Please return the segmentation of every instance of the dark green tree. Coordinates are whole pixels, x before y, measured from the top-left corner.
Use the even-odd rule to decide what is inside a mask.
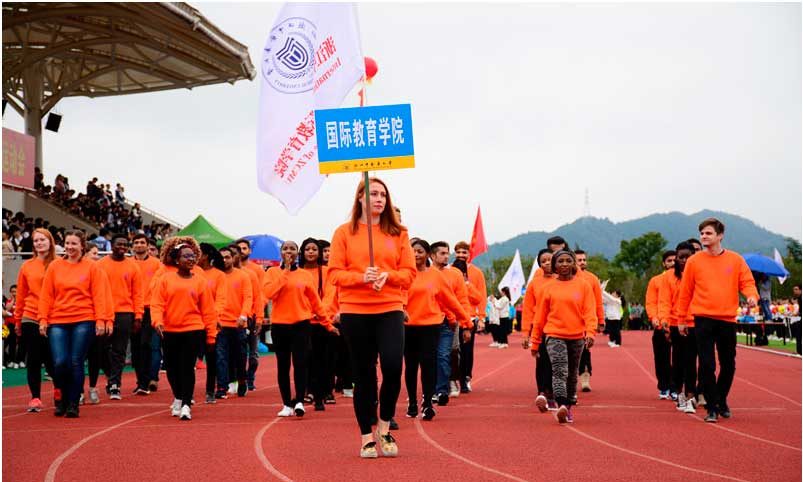
[[[624,268],[634,273],[640,278],[644,277],[648,270],[656,265],[656,262],[660,262],[660,256],[666,245],[666,241],[660,233],[656,232],[648,232],[641,236],[628,241],[623,240],[620,244],[620,251],[613,260],[613,265],[617,267]]]

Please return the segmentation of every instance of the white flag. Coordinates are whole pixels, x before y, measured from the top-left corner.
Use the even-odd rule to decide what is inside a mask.
[[[533,264],[525,286],[529,286],[529,285],[532,281],[536,272],[540,267],[537,259],[536,259]]]
[[[785,268],[783,261],[783,259],[779,251],[775,248],[774,249],[774,260],[783,267]],[[778,277],[778,279],[779,283],[783,284],[787,278],[788,277]]]
[[[503,287],[508,287],[511,295],[511,304],[513,304],[521,297],[525,282],[520,256],[519,250],[516,250],[514,257],[510,266],[498,286],[499,291]]]
[[[339,107],[347,95],[361,79],[365,71],[355,7],[351,4],[320,3],[316,4],[287,3],[282,8],[269,34],[263,51],[261,67],[261,85],[257,139],[257,180],[259,188],[277,198],[291,214],[297,214],[319,189],[325,177],[319,173],[313,110]]]

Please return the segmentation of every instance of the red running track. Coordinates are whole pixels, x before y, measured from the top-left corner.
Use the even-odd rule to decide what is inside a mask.
[[[124,378],[124,400],[114,403],[104,397],[99,406],[83,406],[79,420],[53,418],[49,383],[44,388],[46,410],[39,414],[24,413],[28,398],[24,387],[3,389],[3,479],[17,482],[93,480],[148,481],[218,480],[232,478],[255,480],[429,480],[628,481],[801,481],[801,360],[740,349],[737,358],[737,377],[729,400],[734,417],[715,425],[702,423],[702,411],[696,417],[677,412],[671,402],[657,400],[649,332],[624,332],[624,347],[611,350],[600,336],[593,353],[592,393],[581,394],[574,425],[560,427],[550,414],[539,414],[534,405],[534,362],[515,334],[508,350],[488,349],[489,337],[478,337],[473,393],[454,399],[430,422],[404,418],[406,391],[402,389],[397,412],[400,457],[393,459],[363,460],[358,457],[359,438],[350,400],[342,398],[322,412],[309,411],[303,419],[276,419],[281,402],[275,384],[275,358],[263,358],[257,380],[258,391],[213,405],[197,404],[191,422],[180,422],[170,416],[168,406],[172,398],[164,380],[158,392],[144,398],[125,394],[133,386],[130,373]],[[203,384],[197,384],[196,399],[202,400]],[[199,383],[206,373],[198,370]]]

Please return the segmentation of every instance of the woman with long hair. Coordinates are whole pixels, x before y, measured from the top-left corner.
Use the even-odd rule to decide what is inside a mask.
[[[436,360],[438,339],[446,310],[450,310],[460,320],[468,319],[468,315],[454,294],[441,270],[429,268],[430,245],[424,240],[416,238],[411,242],[416,262],[417,276],[407,292],[407,300],[405,308],[404,344],[405,382],[408,394],[408,404],[407,417],[412,418],[418,416],[417,391],[418,370],[421,366],[421,381],[423,396],[421,411],[424,420],[431,420],[436,413],[432,405],[432,401],[435,390],[437,371]]]
[[[200,254],[200,249],[194,240],[190,239],[171,248],[166,254],[166,259],[176,270],[163,273],[155,283],[152,293],[152,318],[155,332],[163,338],[167,375],[174,397],[171,407],[171,415],[182,420],[191,420],[191,407],[195,383],[195,363],[199,348],[205,341],[206,346],[214,345],[217,332],[217,314],[215,310],[215,301],[208,287],[206,278],[192,271]]]
[[[78,404],[84,381],[84,364],[89,346],[93,338],[106,332],[105,313],[107,303],[102,269],[96,263],[84,258],[85,232],[78,230],[70,230],[65,233],[65,258],[52,261],[45,274],[38,311],[40,334],[48,337],[54,364],[54,383],[63,390],[62,401],[56,407],[55,416],[79,417]]]
[[[492,309],[496,309],[499,315],[499,324],[495,325],[497,348],[503,349],[508,347],[508,335],[511,331],[512,321],[510,315],[511,297],[509,287],[505,286],[500,289],[500,297],[489,296],[489,300],[492,304]]]
[[[281,246],[282,263],[279,269],[271,269],[266,272],[264,296],[273,302],[273,308],[271,314],[271,331],[277,363],[277,376],[283,404],[282,410],[277,415],[281,417],[290,417],[294,412],[297,417],[304,417],[305,411],[303,402],[308,378],[310,331],[310,320],[316,315],[324,329],[336,331],[328,322],[325,311],[318,295],[313,277],[306,270],[298,269],[298,247],[295,242],[287,240]],[[291,365],[293,366],[296,397],[291,399],[290,374]]]
[[[310,337],[311,345],[309,373],[309,390],[313,397],[315,411],[325,411],[325,403],[336,403],[332,391],[332,380],[334,372],[334,346],[335,338],[329,328],[332,320],[331,303],[335,289],[328,281],[328,266],[324,266],[322,254],[318,241],[313,238],[308,238],[301,242],[299,266],[313,277],[313,285],[327,312],[326,320],[312,319],[310,323]],[[327,325],[321,322],[328,321]]]
[[[41,368],[43,363],[48,374],[53,375],[53,366],[47,339],[39,333],[38,319],[39,299],[46,271],[51,262],[55,259],[55,244],[49,231],[38,227],[32,234],[34,251],[36,256],[23,263],[19,272],[17,282],[17,302],[14,310],[15,330],[17,336],[21,338],[27,346],[27,380],[29,389],[31,393],[31,399],[28,405],[28,412],[40,412],[42,407],[41,396]],[[61,399],[60,391],[55,388],[54,399]]]
[[[362,181],[358,186],[354,197],[350,221],[337,228],[332,237],[329,272],[333,284],[338,287],[341,327],[346,339],[355,373],[354,409],[361,433],[361,458],[377,458],[377,450],[373,435],[371,422],[376,413],[373,394],[376,386],[376,361],[379,356],[382,373],[382,383],[379,393],[379,413],[376,435],[382,453],[386,456],[397,456],[398,449],[395,439],[389,432],[390,421],[393,417],[400,390],[404,341],[403,290],[408,290],[416,275],[415,262],[407,230],[398,222],[386,183],[373,177],[366,186]],[[368,221],[373,241],[373,264],[370,259]],[[365,200],[366,188],[369,200]]]
[[[531,336],[531,354],[538,359],[540,345],[545,342],[552,369],[552,387],[555,398],[559,406],[556,415],[558,423],[574,422],[572,408],[576,403],[576,396],[579,360],[584,348],[593,346],[597,323],[595,300],[591,286],[584,280],[576,276],[578,270],[574,253],[567,250],[560,250],[554,254],[551,261],[552,271],[557,274],[557,278],[545,287],[543,297],[537,308]]]
[[[203,276],[207,281],[207,286],[215,301],[216,322],[226,305],[226,278],[223,272],[223,262],[219,251],[212,245],[208,243],[200,243],[200,257],[197,265],[203,270]],[[206,359],[206,404],[215,404],[216,358],[216,348],[214,343],[204,345],[203,355]]]
[[[100,404],[100,399],[97,386],[101,367],[108,378],[109,366],[108,359],[103,348],[106,345],[105,340],[106,336],[113,331],[114,309],[112,290],[106,273],[102,272],[102,276],[104,288],[105,300],[104,306],[106,307],[103,319],[107,329],[105,334],[93,337],[88,350],[87,359],[89,384],[88,399],[90,404]],[[93,261],[101,260],[98,246],[90,241],[86,243],[84,258]],[[83,405],[87,398],[81,393],[79,404]]]

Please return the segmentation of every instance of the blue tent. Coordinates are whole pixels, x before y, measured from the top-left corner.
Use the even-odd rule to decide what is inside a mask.
[[[757,253],[742,254],[746,262],[751,271],[763,273],[769,276],[784,277],[788,276],[789,272],[780,264],[771,258]]]
[[[266,234],[254,235],[244,236],[251,242],[251,252],[250,259],[260,264],[269,266],[280,264],[281,260],[281,256],[280,252],[283,241],[274,236]]]

